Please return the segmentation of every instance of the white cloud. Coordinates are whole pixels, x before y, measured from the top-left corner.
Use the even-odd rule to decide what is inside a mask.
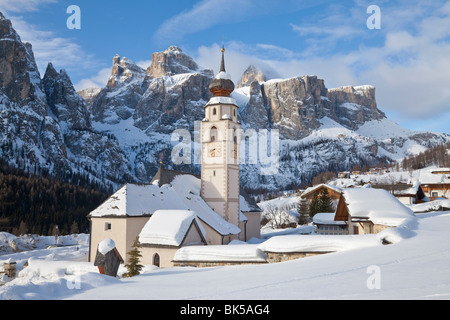
[[[300,35],[303,36],[324,36],[328,40],[333,39],[331,40],[335,41],[339,39],[345,37],[347,38],[351,36],[355,36],[364,33],[362,29],[347,25],[333,26],[327,26],[329,27],[321,26],[299,26],[295,24],[291,24],[292,29]]]
[[[203,0],[194,5],[192,9],[186,12],[183,12],[165,21],[158,29],[155,36],[159,41],[169,38],[171,41],[175,41],[181,38],[185,35],[207,29],[217,24],[234,22],[244,18],[247,13],[252,6],[252,1],[246,0]]]
[[[200,0],[190,10],[179,13],[179,14],[164,21],[154,34],[154,38],[159,42],[165,42],[169,39],[172,42],[180,40],[186,35],[196,33],[210,28],[217,25],[227,25],[243,21],[248,21],[256,17],[276,14],[282,12],[293,12],[302,8],[319,5],[326,0],[315,1],[313,4],[303,1],[293,0],[266,0],[262,1],[258,0]]]
[[[152,60],[140,60],[142,61],[137,61],[136,64],[137,65],[142,68],[146,70],[151,64],[152,62]]]
[[[289,49],[270,44],[256,44],[256,47],[263,49],[266,55],[271,55],[276,56],[279,60],[280,58],[285,59],[291,59],[295,57],[296,56],[295,52]]]
[[[80,80],[78,83],[74,84],[76,91],[79,91],[88,88],[104,88],[106,85],[110,76],[111,76],[111,68],[103,68],[95,75],[91,77]]]

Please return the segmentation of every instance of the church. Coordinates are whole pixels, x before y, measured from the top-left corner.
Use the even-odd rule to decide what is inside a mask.
[[[163,268],[173,266],[173,258],[178,249],[188,246],[225,245],[234,240],[247,241],[252,238],[260,238],[260,217],[261,211],[253,199],[239,187],[240,169],[239,158],[241,125],[238,120],[238,107],[236,102],[230,95],[236,87],[225,70],[224,49],[223,47],[220,71],[211,83],[209,89],[214,94],[205,107],[205,115],[201,127],[201,176],[161,168],[149,184],[126,184],[88,215],[91,228],[89,252],[89,261],[94,261],[99,243],[106,239],[112,239],[124,260],[128,261],[128,253],[137,237],[142,255],[141,264],[157,266]]]

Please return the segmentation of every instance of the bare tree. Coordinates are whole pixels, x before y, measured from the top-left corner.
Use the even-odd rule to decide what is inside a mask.
[[[286,205],[278,207],[276,206],[270,205],[264,209],[263,217],[267,221],[267,225],[274,229],[281,229],[293,226],[296,222],[294,221],[289,213],[290,210],[296,207],[294,203],[293,205]]]

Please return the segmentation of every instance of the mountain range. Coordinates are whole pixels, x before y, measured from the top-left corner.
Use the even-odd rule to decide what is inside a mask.
[[[170,159],[173,148],[172,133],[181,128],[194,132],[196,122],[204,119],[204,107],[211,97],[209,85],[214,77],[214,71],[201,67],[178,47],[172,46],[165,51],[153,53],[151,65],[145,70],[127,58],[116,54],[112,60],[111,76],[103,88],[89,88],[76,93],[69,75],[63,70],[58,71],[50,62],[42,78],[33,55],[32,45],[22,41],[9,20],[0,14],[0,157],[11,165],[36,174],[49,174],[73,183],[86,180],[105,188],[115,189],[125,182],[149,183],[161,165],[169,168],[196,173],[200,172],[198,164],[174,165]],[[450,135],[439,133],[410,131],[390,121],[377,105],[374,87],[369,85],[328,89],[324,81],[316,76],[300,76],[287,79],[266,79],[265,73],[255,66],[248,66],[232,95],[239,107],[239,118],[244,130],[278,130],[280,134],[278,174],[274,175],[260,175],[261,164],[242,164],[241,169],[241,185],[250,190],[277,190],[309,184],[314,176],[323,171],[347,170],[356,165],[376,165],[400,159],[450,141]]]

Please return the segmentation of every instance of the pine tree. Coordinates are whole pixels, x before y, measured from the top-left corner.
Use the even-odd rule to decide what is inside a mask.
[[[318,212],[334,212],[334,206],[332,201],[330,197],[329,198],[328,190],[325,188],[322,192],[318,200]]]
[[[79,232],[79,228],[77,222],[74,220],[70,228],[70,234],[78,234]]]
[[[298,224],[300,225],[304,225],[308,223],[308,219],[307,218],[309,215],[309,208],[307,202],[308,201],[304,198],[300,197],[297,209],[298,208],[297,210],[299,214],[299,219]]]
[[[310,202],[309,209],[309,214],[311,217],[312,218],[315,214],[319,212],[319,199],[317,195],[318,194],[314,194],[312,201]]]
[[[128,252],[129,258],[129,263],[125,265],[125,267],[128,271],[129,272],[123,274],[123,277],[133,277],[140,274],[141,271],[143,267],[143,265],[139,264],[142,255],[139,249],[138,240],[137,236],[132,246],[132,249]]]

